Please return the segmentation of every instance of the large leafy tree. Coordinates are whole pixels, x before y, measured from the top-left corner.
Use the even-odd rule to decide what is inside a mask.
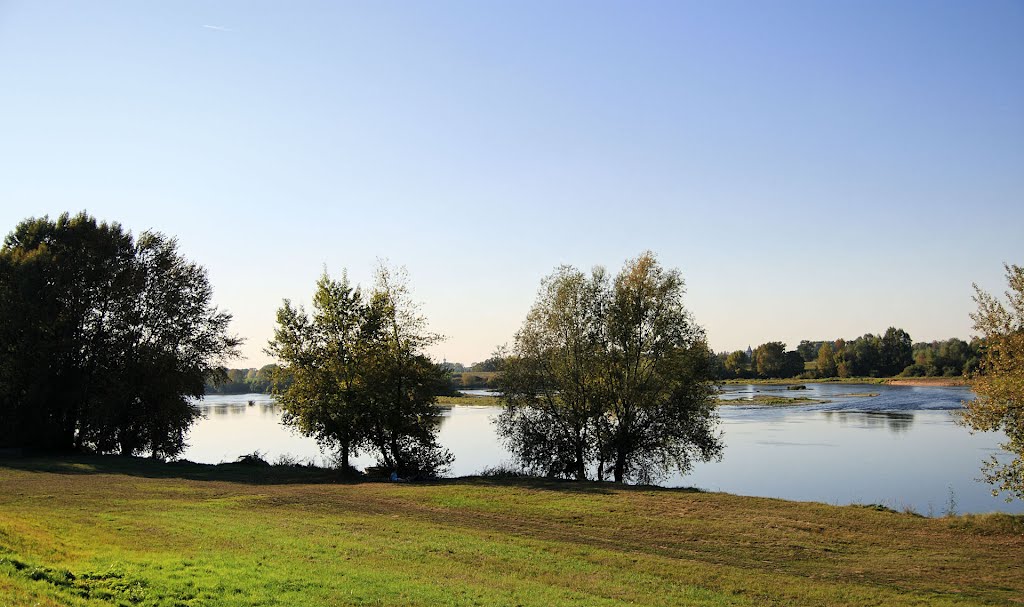
[[[274,337],[266,351],[285,363],[276,372],[274,389],[278,402],[284,409],[283,421],[315,439],[323,446],[337,451],[344,471],[349,469],[349,457],[367,442],[363,427],[362,378],[357,363],[361,348],[361,334],[365,306],[362,294],[358,287],[353,288],[344,274],[341,280],[333,280],[325,272],[318,281],[313,300],[313,312],[311,316],[287,300],[278,311]],[[283,382],[286,373],[290,382]]]
[[[521,465],[554,476],[584,479],[593,471],[601,481],[609,471],[616,482],[628,480],[648,482],[672,470],[687,471],[696,459],[707,460],[720,455],[722,446],[717,432],[711,359],[701,331],[682,305],[683,281],[678,271],[663,269],[651,253],[628,262],[612,282],[599,267],[588,276],[572,267],[562,267],[544,281],[536,301],[516,339],[514,350],[503,366],[502,384],[504,408],[497,427]]]
[[[0,439],[4,444],[51,449],[89,448],[100,452],[147,453],[157,457],[171,457],[182,451],[187,430],[200,413],[190,400],[203,395],[204,379],[235,353],[239,340],[227,333],[230,316],[211,305],[212,289],[202,268],[179,255],[175,240],[158,233],[144,232],[136,239],[117,223],[102,223],[83,213],[73,217],[65,213],[55,221],[48,218],[25,220],[8,235],[0,252],[0,312],[4,318],[0,342]]]
[[[982,359],[970,382],[978,398],[967,403],[961,414],[962,421],[973,429],[981,431],[1005,431],[1009,441],[1002,445],[1010,459],[994,456],[984,465],[983,474],[986,480],[994,485],[993,494],[1006,492],[1009,498],[1024,499],[1024,266],[1006,265],[1006,274],[1009,287],[1005,302],[975,286],[977,310],[972,316],[974,327],[982,336]]]
[[[746,352],[741,350],[737,350],[727,355],[724,362],[724,367],[729,377],[741,378],[747,375],[750,364]]]
[[[364,388],[368,414],[367,440],[376,452],[380,466],[396,471],[401,476],[425,477],[434,476],[446,470],[452,459],[451,454],[436,442],[441,411],[436,404],[436,395],[447,389],[448,374],[425,354],[425,349],[441,340],[440,336],[428,330],[427,322],[412,299],[405,270],[392,270],[381,263],[365,310],[362,346],[358,362],[365,374]]]
[[[913,363],[913,345],[910,335],[904,330],[893,327],[889,327],[881,338],[880,343],[880,374],[884,376],[895,376]]]
[[[721,454],[722,444],[716,429],[718,420],[714,398],[716,391],[711,378],[710,355],[703,332],[683,305],[684,282],[678,269],[664,269],[650,252],[628,262],[616,277],[608,307],[610,410],[601,420],[609,426],[607,444],[613,458],[613,476],[617,483],[630,478],[646,483],[674,469],[686,473],[695,460],[707,461]]]
[[[439,338],[427,330],[426,323],[411,300],[404,275],[381,266],[373,289],[368,294],[346,279],[333,280],[325,273],[318,282],[311,315],[287,301],[278,312],[275,334],[266,351],[283,362],[278,374],[288,378],[288,383],[276,385],[275,393],[285,412],[284,421],[326,446],[338,450],[343,468],[349,469],[349,457],[364,449],[375,453],[380,466],[404,476],[433,476],[444,470],[452,457],[436,443],[436,431],[440,416],[435,394],[447,383],[447,374],[422,352]]]
[[[552,477],[569,476],[579,480],[586,479],[588,465],[602,452],[598,434],[602,427],[598,422],[607,408],[608,387],[604,372],[608,352],[605,310],[609,286],[604,271],[597,268],[590,277],[575,268],[564,265],[543,281],[538,299],[516,337],[516,355],[505,362],[501,380],[505,408],[498,420],[499,433],[505,437],[512,451],[524,466]]]
[[[818,377],[826,378],[835,377],[838,373],[835,356],[835,352],[830,342],[825,342],[819,347],[816,363]]]
[[[757,347],[753,352],[753,366],[759,377],[766,378],[775,378],[782,377],[786,375],[787,366],[785,344],[781,342],[768,342]]]

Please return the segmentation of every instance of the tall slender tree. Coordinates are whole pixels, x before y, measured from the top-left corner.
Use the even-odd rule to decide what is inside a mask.
[[[325,271],[318,281],[313,300],[313,312],[311,316],[287,300],[278,311],[274,337],[268,345],[267,353],[285,363],[275,374],[274,394],[284,410],[283,421],[317,440],[322,447],[334,449],[338,452],[343,470],[350,470],[350,459],[366,441],[362,395],[362,379],[359,366],[360,343],[364,312],[363,298],[359,288],[351,286],[345,273],[340,280],[332,280]],[[291,380],[287,383],[282,381],[286,376]]]
[[[603,413],[608,389],[601,375],[607,350],[603,308],[609,286],[604,271],[598,267],[590,277],[574,268],[564,265],[543,281],[538,299],[516,337],[517,350],[514,357],[506,361],[501,378],[505,409],[498,421],[499,433],[506,437],[510,447],[522,464],[548,476],[570,476],[583,481],[586,477],[589,463],[601,454],[598,433],[603,427],[597,423]]]
[[[650,252],[629,261],[616,277],[608,310],[610,402],[609,412],[602,419],[610,426],[608,444],[614,456],[613,475],[617,483],[629,478],[647,483],[672,469],[685,473],[695,460],[706,461],[720,455],[722,446],[716,431],[717,420],[708,351],[703,332],[683,305],[684,283],[679,270],[665,270]]]

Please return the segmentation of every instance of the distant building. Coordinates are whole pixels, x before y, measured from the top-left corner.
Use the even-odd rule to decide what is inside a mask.
[[[748,360],[752,361],[752,358],[753,352],[749,344],[748,343],[748,347],[746,351],[746,355]]]

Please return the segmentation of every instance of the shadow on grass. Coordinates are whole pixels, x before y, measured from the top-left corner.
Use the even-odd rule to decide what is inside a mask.
[[[122,475],[158,479],[181,479],[197,481],[224,482],[260,485],[389,483],[385,479],[344,474],[338,470],[305,466],[257,465],[235,463],[203,464],[188,462],[163,462],[146,458],[106,455],[59,454],[54,455],[0,456],[0,468],[40,473],[71,475]],[[670,488],[648,485],[619,485],[607,482],[587,481],[583,482],[532,477],[468,476],[402,483],[403,485],[424,486],[465,485],[505,487],[519,487],[579,494],[608,494],[625,491],[636,492],[651,492],[696,493],[702,490],[695,488]]]
[[[6,468],[30,472],[73,475],[113,474],[160,479],[177,479],[254,484],[303,484],[365,482],[367,478],[347,476],[338,470],[300,466],[283,466],[230,463],[213,465],[188,462],[163,462],[156,460],[128,456],[64,454],[60,455],[34,455],[22,457],[5,456],[0,458],[0,469]]]

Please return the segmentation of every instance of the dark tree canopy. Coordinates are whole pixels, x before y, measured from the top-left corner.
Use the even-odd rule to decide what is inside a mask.
[[[693,321],[682,302],[683,282],[678,270],[663,269],[649,252],[629,262],[611,282],[602,268],[596,268],[589,276],[572,267],[561,267],[543,282],[537,299],[516,339],[515,348],[502,367],[503,412],[498,421],[499,432],[522,465],[549,476],[585,479],[594,471],[600,481],[609,472],[617,483],[628,479],[646,483],[672,470],[687,471],[695,460],[708,460],[721,455],[712,379],[712,356],[705,343],[703,332]]]
[[[824,342],[820,342],[805,340],[801,340],[796,350],[804,362],[810,362],[815,361]]]
[[[787,368],[785,343],[779,342],[768,342],[757,347],[753,352],[753,364],[758,376],[764,378],[777,378],[786,376],[785,372]]]
[[[235,355],[239,340],[227,333],[230,316],[211,305],[212,291],[204,269],[179,255],[175,240],[158,233],[144,232],[136,239],[116,223],[102,223],[83,213],[72,217],[65,213],[55,221],[48,218],[25,220],[8,235],[0,252],[0,314],[4,318],[0,339],[0,444],[49,449],[89,448],[95,451],[173,457],[184,448],[185,434],[199,413],[189,399],[203,396],[205,379],[219,370],[223,361]]]
[[[890,326],[880,340],[879,365],[880,374],[884,376],[894,376],[902,372],[905,368],[913,363],[913,346],[912,341],[908,333],[902,329],[898,329]]]

